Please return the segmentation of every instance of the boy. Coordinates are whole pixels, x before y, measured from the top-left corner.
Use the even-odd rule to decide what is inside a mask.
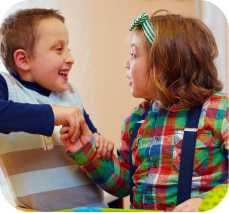
[[[37,104],[44,104],[66,106],[79,107],[83,113],[85,121],[93,133],[97,132],[89,118],[88,114],[84,110],[78,94],[68,83],[68,76],[74,61],[68,48],[68,33],[64,23],[64,17],[54,10],[50,9],[27,9],[19,11],[5,19],[2,25],[2,30],[1,53],[3,61],[9,73],[1,73],[0,78],[1,91],[2,91],[1,99],[22,103]],[[0,147],[1,152],[0,156],[5,174],[8,176],[8,190],[11,191],[11,200],[14,199],[15,205],[44,211],[78,207],[79,206],[102,206],[102,195],[100,190],[93,184],[86,177],[71,160],[67,158],[62,147],[57,143],[59,138],[55,130],[52,137],[48,137],[24,133],[12,133],[8,135],[0,135],[1,140]],[[42,145],[44,149],[52,149],[48,152],[45,152],[41,149]],[[36,127],[36,123],[31,123],[32,129]],[[18,125],[24,121],[14,121]]]

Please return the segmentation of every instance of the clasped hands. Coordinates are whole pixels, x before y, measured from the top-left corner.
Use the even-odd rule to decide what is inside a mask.
[[[75,107],[70,107],[52,106],[53,111],[55,119],[55,125],[62,125],[62,127],[60,131],[60,139],[63,144],[64,144],[66,151],[71,152],[73,153],[78,151],[84,146],[91,141],[93,136],[96,142],[96,157],[104,159],[108,159],[112,157],[114,147],[114,143],[108,140],[103,136],[97,133],[93,134],[87,125],[81,110],[79,108]]]

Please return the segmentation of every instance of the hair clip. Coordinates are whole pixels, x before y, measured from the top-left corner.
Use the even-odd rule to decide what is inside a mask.
[[[154,28],[147,13],[145,12],[142,13],[142,14],[138,16],[133,19],[129,30],[131,31],[138,26],[141,26],[147,39],[150,44],[152,44],[155,38],[156,37]]]

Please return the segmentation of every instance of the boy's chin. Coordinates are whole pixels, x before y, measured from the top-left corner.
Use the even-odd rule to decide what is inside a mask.
[[[55,89],[54,92],[64,92],[70,89],[70,86],[71,85],[67,84],[63,86]]]

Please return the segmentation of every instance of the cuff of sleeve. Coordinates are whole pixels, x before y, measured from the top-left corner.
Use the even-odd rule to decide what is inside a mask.
[[[49,117],[45,119],[47,119],[49,124],[47,125],[48,127],[47,132],[47,136],[51,136],[53,132],[55,124],[54,125],[55,121],[54,123],[55,118],[54,113],[51,106],[49,105],[47,105],[47,109],[48,113],[50,116],[47,116]]]
[[[91,140],[80,149],[79,151],[72,153],[69,154],[70,156],[78,165],[83,166],[87,164],[93,160],[95,158],[96,154],[96,139],[93,135]]]

